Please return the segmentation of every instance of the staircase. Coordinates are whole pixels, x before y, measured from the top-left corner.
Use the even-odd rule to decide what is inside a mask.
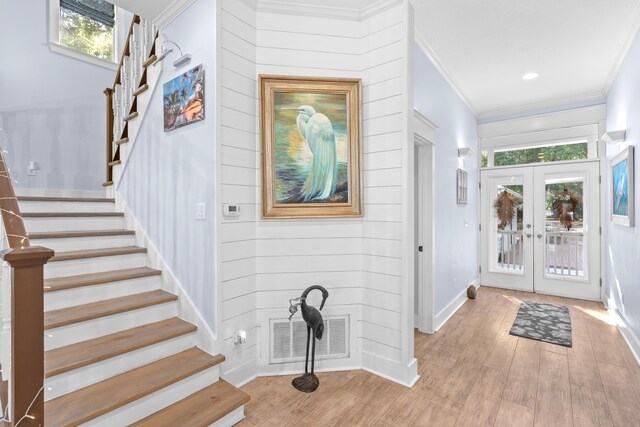
[[[210,354],[198,347],[198,326],[182,319],[178,296],[163,289],[163,271],[149,267],[147,248],[136,246],[136,232],[127,229],[123,213],[116,211],[114,199],[25,196],[17,198],[31,243],[55,250],[55,255],[45,267],[45,426],[188,426],[231,426],[244,417],[243,406],[249,399],[248,395],[218,377],[224,356]]]

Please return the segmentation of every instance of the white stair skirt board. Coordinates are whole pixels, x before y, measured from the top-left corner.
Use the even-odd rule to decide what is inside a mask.
[[[609,314],[616,320],[617,326],[623,337],[630,349],[637,363],[640,365],[640,340],[634,333],[631,329],[626,321],[618,311],[617,309],[608,308]]]
[[[119,216],[107,217],[109,216],[101,217],[24,217],[25,229],[30,233],[34,232],[53,231],[74,231],[103,230],[124,229],[125,225],[124,218]]]
[[[49,400],[120,374],[170,356],[193,347],[194,337],[194,332],[188,334],[107,359],[96,363],[45,379],[45,400]]]
[[[479,279],[477,279],[471,283],[459,294],[442,310],[436,314],[435,318],[434,327],[434,331],[437,332],[457,311],[466,301],[468,299],[467,294],[467,290],[468,286],[474,286],[479,289]]]
[[[113,212],[115,205],[113,202],[79,202],[57,201],[30,201],[20,200],[19,204],[21,212],[57,212],[61,213],[66,212]],[[105,197],[104,193],[99,196],[101,197]]]
[[[54,310],[106,300],[155,290],[160,288],[160,276],[150,276],[139,278],[117,281],[94,285],[49,292],[44,293],[45,306],[47,310]]]
[[[197,373],[187,378],[131,403],[81,425],[84,427],[106,427],[123,426],[128,425],[152,414],[163,408],[183,399],[192,394],[218,381],[219,377],[219,368],[217,365],[205,370]],[[188,420],[176,420],[178,425],[188,426]]]
[[[409,388],[413,387],[420,377],[417,372],[417,359],[413,358],[407,365],[403,365],[402,363],[390,360],[380,356],[364,351],[362,353],[362,369],[366,371]]]
[[[30,244],[46,247],[58,252],[85,250],[108,248],[135,246],[135,235],[129,235],[102,236],[82,237],[49,238],[45,239],[30,239]]]
[[[84,190],[62,189],[46,189],[24,188],[15,188],[15,192],[17,196],[28,196],[51,197],[68,197],[91,198],[104,198],[106,193],[104,189],[100,190]]]
[[[116,209],[125,213],[126,229],[135,230],[136,242],[137,246],[147,248],[147,253],[145,254],[146,261],[145,265],[151,268],[157,269],[162,271],[161,280],[161,289],[178,296],[178,310],[181,318],[193,324],[197,327],[196,338],[196,345],[205,352],[215,355],[221,352],[216,343],[216,336],[201,314],[196,308],[194,303],[186,292],[177,278],[146,233],[145,229],[139,223],[118,191],[114,194],[116,201]]]
[[[131,254],[111,256],[106,256],[73,260],[49,262],[45,265],[45,279],[85,274],[140,267],[146,266],[147,256],[146,252]]]
[[[157,322],[172,317],[178,316],[178,305],[176,301],[170,302],[130,311],[87,321],[77,323],[48,330],[45,330],[45,351],[56,348],[107,335],[150,323]]]

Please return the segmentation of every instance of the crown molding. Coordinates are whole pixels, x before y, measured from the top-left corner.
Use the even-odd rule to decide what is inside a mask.
[[[482,121],[493,118],[500,118],[498,121],[513,119],[520,117],[504,117],[511,115],[516,115],[529,112],[534,113],[531,115],[544,114],[544,112],[537,112],[534,110],[541,110],[549,108],[567,106],[568,109],[582,108],[570,105],[593,101],[595,106],[606,102],[605,95],[600,92],[594,92],[589,94],[561,98],[529,104],[521,106],[492,110],[484,112],[478,115],[478,119]]]
[[[320,4],[313,5],[283,0],[240,0],[244,3],[256,11],[263,12],[310,16],[346,20],[361,21],[386,10],[398,4],[402,3],[402,0],[379,0],[372,4],[363,8],[325,6]]]
[[[602,93],[606,96],[626,57],[631,46],[640,30],[640,3],[638,3],[630,18],[629,23],[630,21],[627,37],[619,52],[617,61],[613,65],[608,75],[603,88]]]
[[[433,64],[438,72],[439,72],[456,94],[476,117],[478,117],[477,110],[470,100],[465,94],[460,85],[449,71],[445,68],[435,52],[421,34],[416,29],[414,33],[414,38],[417,45],[421,50]]]
[[[184,12],[187,8],[193,4],[197,0],[177,0],[168,5],[153,21],[153,22],[159,30],[163,29],[165,27],[177,17]]]

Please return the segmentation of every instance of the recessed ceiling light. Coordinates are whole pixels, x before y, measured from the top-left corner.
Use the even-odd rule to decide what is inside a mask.
[[[538,77],[538,73],[532,72],[531,72],[524,74],[522,77],[523,80],[530,80],[534,79]]]

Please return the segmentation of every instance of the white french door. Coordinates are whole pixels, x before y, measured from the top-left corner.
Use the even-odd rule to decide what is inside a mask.
[[[600,300],[600,214],[599,161],[587,161],[545,165],[522,166],[510,168],[489,169],[481,171],[481,217],[481,280],[484,285],[584,299]],[[513,202],[513,216],[501,223],[496,214],[495,202],[502,195]]]

